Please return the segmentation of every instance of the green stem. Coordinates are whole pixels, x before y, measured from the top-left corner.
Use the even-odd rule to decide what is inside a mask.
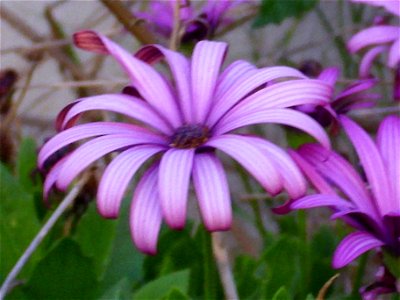
[[[217,299],[217,282],[218,278],[216,278],[217,271],[216,268],[213,256],[211,236],[209,232],[202,228],[203,241],[202,246],[203,244],[203,253],[204,257],[203,261],[204,265],[204,278],[203,282],[204,292],[204,299],[206,300]]]
[[[353,287],[352,294],[353,297],[357,297],[359,294],[359,290],[361,286],[363,276],[365,273],[367,263],[368,259],[368,254],[363,254],[365,255],[362,255],[359,261],[359,263],[354,281]]]

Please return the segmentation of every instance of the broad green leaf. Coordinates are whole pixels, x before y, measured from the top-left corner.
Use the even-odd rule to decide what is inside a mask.
[[[25,291],[29,295],[31,299],[83,299],[88,300],[93,299],[96,292],[96,287],[97,283],[94,268],[94,263],[92,259],[84,256],[78,244],[74,241],[70,239],[64,239],[57,244],[37,265],[25,287]]]
[[[255,275],[258,267],[260,263],[255,259],[248,256],[242,255],[237,257],[235,261],[234,270],[234,275],[235,281],[240,298],[243,299],[247,298],[253,295],[261,282]]]
[[[127,278],[125,278],[110,288],[99,297],[97,297],[97,299],[102,300],[107,300],[111,299],[115,300],[123,299],[127,298],[122,296],[127,292],[125,291],[129,291],[129,284]]]
[[[176,289],[185,295],[188,291],[189,283],[189,277],[190,273],[189,270],[183,270],[166,275],[152,281],[147,284],[140,289],[134,294],[133,299],[136,300],[144,300],[153,299],[151,300],[161,299],[168,295],[172,290]]]
[[[4,166],[0,164],[0,228],[0,280],[3,280],[14,265],[40,229],[40,224],[37,218],[32,195],[25,191],[21,183],[16,180]],[[39,254],[35,253],[23,270],[20,277],[23,277],[27,275],[37,260]]]
[[[181,290],[175,288],[171,290],[166,297],[163,298],[163,300],[188,300],[190,299],[188,295],[184,294]]]
[[[280,288],[279,289],[274,295],[273,294],[272,300],[291,300],[292,298],[284,286]]]
[[[101,217],[97,212],[94,204],[91,204],[80,221],[77,227],[74,239],[78,242],[84,255],[94,259],[96,272],[98,278],[101,278],[109,261],[113,243],[115,236],[116,226],[117,222],[113,220],[108,220]]]
[[[259,13],[254,22],[254,27],[260,27],[265,26],[269,24],[278,24],[290,17],[294,17],[299,18],[303,16],[307,12],[314,8],[318,1],[316,0],[262,0]]]
[[[36,144],[34,140],[30,138],[26,138],[21,142],[17,156],[16,167],[16,174],[19,181],[26,191],[30,191],[30,192],[34,191],[35,186],[34,179],[34,171],[37,165],[37,149]]]

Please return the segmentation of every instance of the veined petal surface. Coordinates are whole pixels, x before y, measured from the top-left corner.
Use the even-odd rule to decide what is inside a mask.
[[[354,35],[350,40],[347,45],[350,52],[354,53],[365,47],[380,44],[392,42],[399,38],[400,32],[400,27],[396,26],[386,25],[381,25],[377,26],[374,26],[363,30]]]

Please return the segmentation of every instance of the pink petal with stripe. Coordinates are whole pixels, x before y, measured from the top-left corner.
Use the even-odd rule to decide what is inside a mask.
[[[188,59],[181,54],[170,50],[163,47],[159,45],[148,45],[141,48],[135,55],[136,57],[141,59],[146,62],[152,63],[161,59],[165,58],[172,72],[172,73],[178,93],[180,106],[186,122],[191,122],[193,113],[192,105],[191,93],[190,70],[190,65]]]
[[[94,110],[107,110],[122,114],[149,125],[154,128],[166,134],[172,133],[172,126],[157,113],[144,101],[129,95],[119,94],[103,94],[105,95],[94,96],[80,99],[65,108],[60,113],[57,122],[61,125],[61,129],[71,126],[71,122],[75,122],[78,115],[84,112]]]
[[[323,145],[328,148],[330,147],[329,137],[319,123],[307,115],[291,109],[266,109],[262,110],[256,110],[247,114],[238,112],[234,114],[233,113],[228,115],[222,120],[214,130],[214,135],[220,135],[238,128],[245,126],[266,123],[274,123],[291,126],[299,129],[311,135]]]
[[[388,49],[388,46],[376,46],[367,51],[363,57],[360,63],[359,68],[359,73],[361,78],[367,78],[370,76],[371,72],[371,68],[374,61],[376,57],[377,56]]]
[[[214,154],[207,153],[195,154],[193,169],[193,181],[200,209],[203,221],[204,224],[207,230],[212,231],[228,230],[231,226],[232,218],[232,210],[227,179],[221,162],[216,158]]]
[[[336,67],[331,67],[323,70],[318,77],[318,79],[326,82],[330,85],[334,87],[340,74],[340,69]]]
[[[58,179],[56,183],[58,188],[62,190],[65,190],[69,184],[73,181],[76,176],[92,163],[103,156],[111,152],[118,150],[122,148],[150,142],[149,140],[142,137],[138,137],[132,134],[115,134],[113,135],[109,135],[96,138],[87,142],[78,148],[73,152],[71,154],[60,172]]]
[[[400,26],[399,28],[398,37],[399,37],[391,46],[389,52],[388,59],[388,63],[387,65],[392,68],[395,68],[398,64],[400,61]],[[400,6],[400,3],[399,4]]]
[[[371,189],[382,216],[388,213],[392,210],[393,204],[391,200],[390,186],[389,184],[387,170],[383,163],[381,155],[371,137],[357,124],[345,116],[340,116],[339,118],[342,125],[353,145],[357,153],[371,187]]]
[[[132,238],[135,244],[139,250],[147,254],[155,254],[157,250],[157,242],[162,220],[162,213],[159,201],[157,182],[159,169],[156,167],[152,167],[144,174],[135,190],[131,205],[129,221]]]
[[[86,31],[82,31],[74,34],[74,41],[77,46],[85,50],[92,51],[92,44],[98,49],[101,49],[100,53],[105,51],[116,59],[128,74],[134,86],[145,99],[158,112],[165,115],[174,127],[179,127],[182,123],[177,104],[169,88],[167,83],[160,74],[148,64],[136,58],[124,49],[106,37],[93,31],[88,30]]]
[[[386,43],[392,42],[399,38],[399,32],[400,28],[395,26],[385,25],[379,25],[381,26],[376,26],[365,29],[359,32],[353,36],[347,44],[348,48],[350,52],[354,53],[365,47],[370,46]]]
[[[61,170],[65,162],[69,156],[69,154],[58,161],[51,169],[46,176],[46,177],[43,188],[43,197],[46,204],[48,204],[48,196],[51,189],[53,187],[57,180],[59,176]]]
[[[305,78],[305,76],[298,70],[288,67],[270,67],[266,68],[253,70],[249,70],[241,75],[237,74],[237,78],[230,86],[230,88],[225,89],[225,92],[219,92],[215,99],[215,103],[206,122],[211,126],[212,126],[230,109],[244,97],[263,85],[273,80],[283,78]],[[272,89],[269,86],[267,90]],[[234,70],[237,72],[240,70]]]
[[[227,51],[227,44],[222,42],[216,42],[202,41],[197,43],[192,55],[191,73],[192,89],[192,98],[194,102],[194,123],[203,123],[209,110],[213,100],[213,96],[215,89],[220,69]]]
[[[172,148],[165,153],[162,158],[160,164],[160,169],[158,177],[158,186],[163,215],[167,224],[174,229],[181,229],[184,227],[186,219],[186,209],[187,205],[190,176],[192,168],[195,149],[178,149]]]
[[[363,232],[355,232],[350,234],[344,238],[336,249],[333,259],[333,268],[341,268],[345,266],[369,250],[382,246],[384,243],[373,236],[367,233]]]
[[[210,146],[218,149],[224,152],[233,158],[247,170],[265,189],[273,195],[277,194],[283,189],[283,180],[274,163],[260,148],[252,139],[244,136],[229,134],[212,138],[204,146]]]
[[[258,144],[259,148],[266,152],[266,155],[270,156],[277,169],[279,170],[283,180],[283,184],[289,195],[292,199],[296,199],[302,196],[306,193],[306,182],[302,174],[297,166],[290,156],[283,150],[279,147],[272,143],[266,140],[258,138],[253,138],[254,142]]]
[[[345,200],[335,195],[318,194],[314,195],[310,195],[296,200],[291,204],[291,209],[307,209],[312,208],[329,206],[339,210],[348,210],[354,207],[351,202]]]
[[[126,190],[132,178],[140,167],[152,156],[166,148],[158,146],[148,145],[140,145],[142,146],[137,146],[124,151],[115,158],[112,161],[105,170],[102,176],[97,192],[97,207],[100,214],[108,218],[116,218],[118,215],[121,203]]]
[[[393,212],[400,212],[400,117],[393,115],[385,118],[381,123],[376,137],[377,145],[382,157],[382,159],[386,167],[388,177],[392,190],[392,194],[390,198],[390,210]]]
[[[93,123],[78,125],[68,129],[57,134],[43,145],[39,153],[38,160],[39,167],[42,167],[45,161],[53,154],[64,147],[79,140],[102,135],[117,134],[119,133],[124,134],[129,134],[146,137],[154,137],[154,143],[166,144],[165,138],[149,131],[141,127],[131,124],[111,122],[95,122]]]

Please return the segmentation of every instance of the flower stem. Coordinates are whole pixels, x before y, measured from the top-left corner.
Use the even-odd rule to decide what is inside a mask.
[[[11,271],[7,276],[0,289],[0,300],[3,300],[5,296],[11,287],[14,280],[28,260],[49,232],[59,218],[72,203],[77,196],[87,180],[89,176],[84,176],[74,187],[63,200],[36,236],[20,258]]]
[[[214,256],[216,261],[219,274],[224,292],[225,296],[225,299],[239,299],[236,286],[234,280],[232,270],[231,268],[227,251],[222,242],[222,232],[213,232],[211,238],[212,236],[212,245]]]
[[[213,299],[217,299],[217,287],[216,283],[217,283],[215,276],[216,272],[215,264],[212,253],[212,247],[211,236],[209,232],[202,228],[203,241],[202,242],[203,246],[203,250],[204,276],[203,284],[204,290],[204,299],[209,300]]]

